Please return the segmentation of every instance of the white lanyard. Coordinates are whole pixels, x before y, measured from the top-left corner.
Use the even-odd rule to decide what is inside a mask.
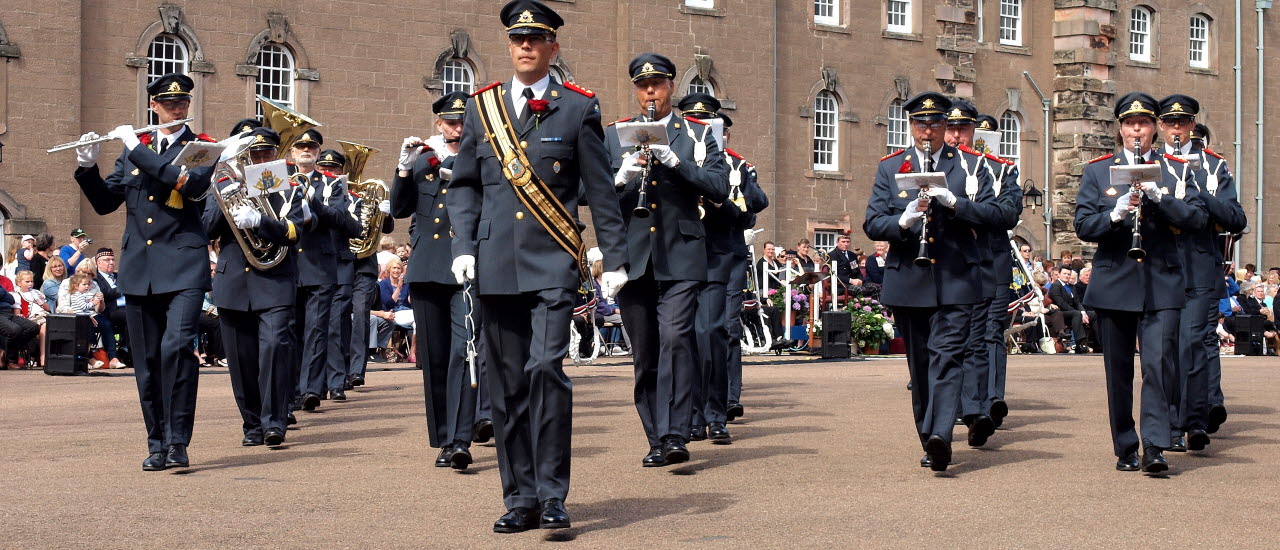
[[[962,151],[960,154],[961,165],[966,175],[965,184],[965,191],[970,201],[975,200],[978,193],[978,179],[976,175],[978,169],[982,169],[979,164],[971,174],[969,169],[967,159]]]
[[[694,130],[694,124],[687,123],[686,126],[688,136],[695,142],[694,147],[694,159],[697,166],[702,167],[707,157],[707,150],[705,140],[707,133],[710,129],[710,125],[705,125],[701,137],[696,136]]]

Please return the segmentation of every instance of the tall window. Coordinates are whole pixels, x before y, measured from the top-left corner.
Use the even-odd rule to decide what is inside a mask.
[[[1129,56],[1132,61],[1151,62],[1151,29],[1152,15],[1151,11],[1143,7],[1135,7],[1130,10],[1129,33]]]
[[[684,0],[684,4],[689,7],[697,8],[710,9],[714,9],[714,0]]]
[[[469,94],[474,91],[475,78],[474,73],[469,63],[460,59],[454,59],[445,63],[442,73],[444,90],[445,94],[457,91]]]
[[[999,155],[1004,158],[1014,162],[1015,165],[1020,163],[1020,142],[1021,124],[1017,114],[1011,111],[1006,111],[1002,116],[1000,120],[1000,136]]]
[[[839,25],[840,23],[837,11],[837,0],[814,0],[814,23],[826,25]]]
[[[886,4],[886,30],[890,32],[901,33],[911,33],[910,0],[888,0]]]
[[[686,95],[696,93],[704,93],[715,97],[716,95],[714,87],[710,82],[705,81],[700,77],[695,76],[690,82],[687,88]]]
[[[909,147],[908,121],[901,100],[890,103],[888,111],[888,120],[886,144],[887,154],[892,154]]]
[[[150,83],[160,76],[172,73],[187,74],[189,56],[186,44],[177,37],[166,34],[160,34],[155,37],[148,48],[148,66],[146,83]],[[148,111],[148,124],[156,124],[158,120],[154,112]]]
[[[829,252],[835,249],[836,243],[841,231],[833,230],[826,230],[820,229],[814,231],[813,247],[818,250]]]
[[[838,164],[836,155],[838,139],[837,114],[838,107],[836,99],[832,93],[824,90],[818,93],[815,102],[814,116],[813,151],[813,170],[834,171],[838,169]]]
[[[1022,0],[1000,0],[1000,44],[1005,45],[1018,46],[1022,46]]]
[[[1189,58],[1190,66],[1196,68],[1208,68],[1209,64],[1208,57],[1209,35],[1209,21],[1207,17],[1201,14],[1191,16],[1189,28]]]
[[[291,52],[283,45],[268,43],[263,46],[259,53],[258,65],[259,69],[256,87],[256,93],[291,108],[294,104],[294,96],[293,91],[295,62]],[[256,102],[257,108],[257,115],[261,115],[261,104]]]

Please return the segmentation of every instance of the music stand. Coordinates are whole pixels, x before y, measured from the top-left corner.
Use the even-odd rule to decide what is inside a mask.
[[[811,285],[826,279],[829,275],[819,272],[807,272],[798,275],[790,281],[789,285],[794,286]]]

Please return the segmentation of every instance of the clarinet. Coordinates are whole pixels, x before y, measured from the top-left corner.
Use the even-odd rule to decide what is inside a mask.
[[[647,218],[652,214],[648,206],[647,193],[645,183],[649,181],[651,169],[654,159],[649,147],[646,145],[642,146],[641,153],[646,159],[646,163],[641,174],[637,205],[632,212],[632,217],[643,219]],[[650,101],[647,105],[647,123],[656,120],[656,107],[654,101]]]
[[[1144,260],[1146,253],[1142,246],[1142,239],[1140,231],[1140,227],[1142,215],[1142,205],[1140,201],[1134,212],[1134,223],[1131,241],[1131,248],[1127,251],[1127,256],[1140,263]],[[1142,158],[1141,151],[1141,144],[1140,139],[1135,139],[1133,145],[1135,160]],[[1136,185],[1131,190],[1132,195],[1139,195],[1142,191],[1140,185]]]
[[[919,243],[918,254],[913,263],[919,267],[928,267],[932,263],[929,257],[927,235],[928,213],[926,210],[926,218],[922,223],[921,234]],[[924,150],[924,157],[921,161],[921,165],[925,173],[932,172],[932,166],[931,143],[927,141],[923,144]],[[925,193],[926,189],[922,188],[919,193]],[[911,207],[917,207],[914,203]]]

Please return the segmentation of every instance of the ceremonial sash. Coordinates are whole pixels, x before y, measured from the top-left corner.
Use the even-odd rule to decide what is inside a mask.
[[[585,261],[585,248],[575,218],[536,174],[518,139],[502,98],[503,87],[499,85],[483,91],[475,96],[475,104],[489,142],[502,167],[504,176],[512,186],[516,196],[554,240],[576,260],[580,274],[584,280],[591,280],[590,270]]]

